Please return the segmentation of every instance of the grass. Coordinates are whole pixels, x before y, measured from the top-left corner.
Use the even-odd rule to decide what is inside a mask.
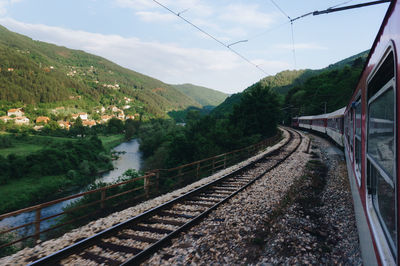
[[[24,178],[10,181],[8,184],[0,186],[0,214],[30,206],[39,202],[47,199],[57,193],[62,191],[71,182],[64,176],[44,176],[40,178]]]
[[[56,144],[61,142],[70,141],[75,141],[78,139],[62,137],[44,136],[31,135],[23,137],[17,137],[12,134],[6,133],[1,133],[2,136],[8,135],[11,139],[12,143],[11,147],[4,148],[0,148],[0,155],[6,157],[10,154],[14,154],[18,156],[26,156],[42,149],[50,144]]]
[[[11,154],[14,154],[18,156],[26,156],[37,151],[42,149],[44,145],[28,144],[24,143],[20,142],[22,143],[14,143],[14,146],[12,147],[0,149],[0,155],[4,157],[6,157]]]
[[[98,136],[107,152],[109,152],[111,149],[125,141],[124,135],[122,134],[118,134],[116,135],[102,135]]]

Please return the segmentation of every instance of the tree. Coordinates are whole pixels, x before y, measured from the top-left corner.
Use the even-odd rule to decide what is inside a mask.
[[[233,125],[235,125],[238,130],[242,130],[245,136],[251,136],[257,134],[259,134],[265,137],[269,137],[275,134],[277,125],[281,115],[280,104],[277,95],[267,87],[263,87],[262,83],[258,83],[243,93],[240,103],[234,107],[233,113],[231,115],[230,119]]]
[[[107,131],[112,134],[122,133],[124,129],[124,126],[122,121],[114,117],[108,121],[107,127]]]

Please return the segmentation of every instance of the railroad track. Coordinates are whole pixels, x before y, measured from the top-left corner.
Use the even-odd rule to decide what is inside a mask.
[[[257,180],[287,159],[301,145],[302,137],[298,132],[287,129],[290,136],[283,146],[260,159],[212,182],[189,192],[168,202],[105,230],[91,237],[82,240],[57,252],[33,262],[28,265],[81,264],[91,265],[95,264],[118,265],[137,265],[161,248],[180,233],[189,229],[221,204],[249,186]]]

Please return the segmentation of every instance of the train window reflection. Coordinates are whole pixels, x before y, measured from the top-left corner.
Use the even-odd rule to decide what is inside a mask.
[[[392,87],[369,105],[368,134],[368,153],[385,171],[392,179],[394,176],[394,148],[395,150],[394,141],[394,91]]]
[[[393,252],[395,254],[397,249],[396,222],[396,207],[395,152],[395,130],[394,126],[395,112],[395,97],[393,87],[389,87],[385,92],[376,94],[378,95],[371,98],[368,113],[368,139],[367,144],[368,170],[368,178],[371,183],[372,202],[388,241]]]

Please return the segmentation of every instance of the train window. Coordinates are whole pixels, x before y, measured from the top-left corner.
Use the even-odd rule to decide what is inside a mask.
[[[356,103],[355,106],[355,168],[358,180],[359,181],[359,185],[361,185],[361,158],[362,154],[361,135],[361,98],[359,98]]]
[[[395,258],[397,251],[397,233],[396,198],[397,192],[396,188],[397,184],[396,179],[396,144],[395,113],[396,109],[395,94],[394,65],[393,52],[390,52],[370,83],[368,87],[367,142],[367,184],[368,192],[372,200],[372,206],[376,213],[383,232],[386,237],[389,246]],[[382,69],[386,70],[383,74]]]

